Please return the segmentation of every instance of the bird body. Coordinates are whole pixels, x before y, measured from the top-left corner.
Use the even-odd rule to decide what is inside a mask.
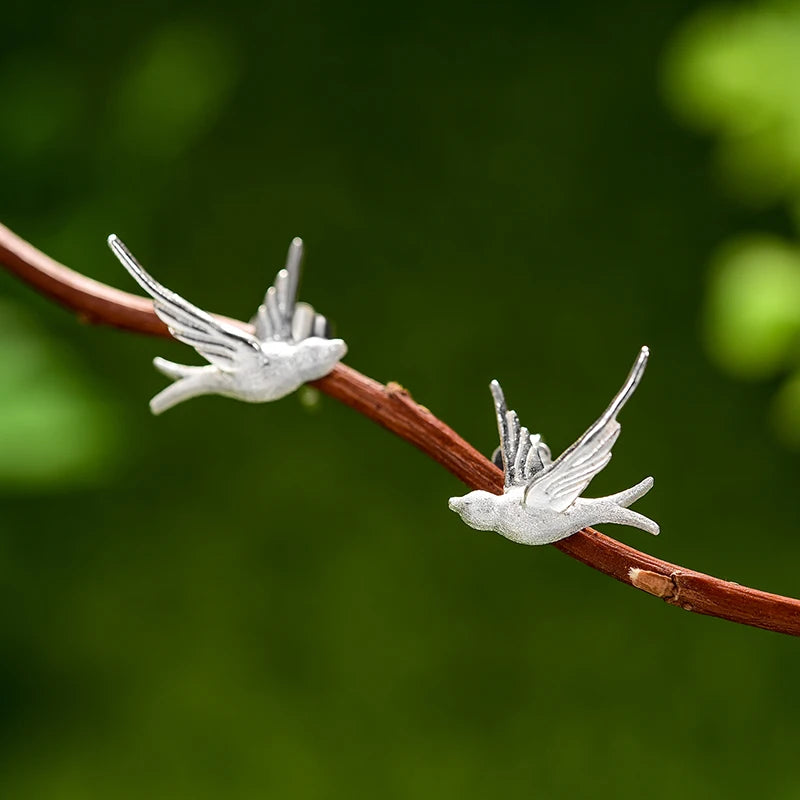
[[[633,526],[654,534],[659,532],[658,525],[648,518],[627,508],[627,504],[632,503],[648,492],[653,485],[653,478],[647,478],[625,492],[607,497],[590,499],[578,498],[563,512],[554,512],[550,507],[524,501],[524,488],[517,488],[500,495],[479,491],[472,492],[462,498],[450,498],[450,508],[462,515],[470,526],[479,530],[494,531],[517,543],[531,545],[549,544],[567,537],[585,528],[599,524],[617,524]]]
[[[521,427],[516,413],[507,409],[502,390],[495,380],[491,385],[498,421],[501,443],[497,453],[504,469],[505,492],[500,496],[480,490],[449,499],[449,507],[458,513],[467,524],[476,529],[496,532],[515,542],[532,545],[554,543],[587,527],[605,523],[628,525],[658,535],[659,527],[655,522],[627,507],[652,489],[653,479],[648,477],[633,487],[610,496],[591,499],[579,496],[597,473],[601,471],[611,458],[611,450],[621,430],[616,417],[639,383],[649,354],[648,348],[642,348],[628,379],[607,410],[583,436],[554,461],[540,437]]]
[[[108,241],[112,250],[134,279],[153,297],[155,311],[176,339],[192,346],[211,363],[205,366],[188,366],[157,358],[153,362],[158,370],[175,381],[152,399],[150,405],[153,414],[158,414],[185,400],[203,394],[217,394],[252,403],[266,402],[278,399],[294,391],[305,382],[318,379],[329,373],[347,351],[345,341],[327,337],[327,321],[307,304],[295,302],[302,252],[302,242],[298,239],[293,240],[285,268],[279,272],[274,285],[269,289],[255,317],[255,335],[209,315],[159,283],[145,271],[121,241],[113,234]]]

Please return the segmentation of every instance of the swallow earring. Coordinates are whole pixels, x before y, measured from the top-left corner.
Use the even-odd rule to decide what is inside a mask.
[[[617,415],[639,384],[649,356],[648,348],[643,346],[625,383],[602,416],[572,445],[553,462],[549,449],[537,434],[531,435],[527,428],[521,427],[517,414],[507,409],[502,389],[496,380],[491,385],[500,436],[500,446],[495,453],[495,462],[504,469],[504,494],[496,495],[483,491],[473,491],[462,497],[450,498],[449,507],[460,515],[465,524],[478,530],[495,531],[515,542],[532,545],[554,543],[587,527],[606,522],[632,526],[657,536],[660,528],[653,520],[627,508],[653,488],[653,479],[649,476],[634,487],[610,496],[592,499],[579,497],[590,482],[609,462],[612,448],[621,430]]]
[[[302,256],[302,242],[298,237],[291,243],[285,268],[278,273],[254,319],[255,336],[211,316],[160,284],[146,272],[119,238],[113,235],[108,238],[108,245],[128,272],[153,299],[155,311],[176,339],[191,346],[210,363],[205,366],[188,366],[157,358],[153,362],[156,368],[174,382],[150,400],[151,412],[158,414],[185,400],[199,395],[217,394],[252,403],[272,401],[290,394],[304,383],[327,375],[347,352],[343,339],[329,338],[328,321],[308,304],[296,302]]]

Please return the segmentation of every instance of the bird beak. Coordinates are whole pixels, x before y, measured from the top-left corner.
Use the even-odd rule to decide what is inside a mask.
[[[346,355],[347,351],[347,346],[343,339],[335,339],[330,341],[333,346],[334,344],[333,350],[334,354],[337,359],[341,359]]]
[[[462,504],[462,497],[451,497],[448,502],[448,507],[449,505],[450,510],[454,511],[458,513]]]

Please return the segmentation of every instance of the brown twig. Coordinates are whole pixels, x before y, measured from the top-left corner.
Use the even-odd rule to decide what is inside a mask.
[[[592,529],[587,529],[552,546],[595,569],[685,610],[800,637],[800,600],[759,591],[665,562],[627,546]],[[413,401],[409,393],[397,384],[383,385],[344,365],[338,365],[330,375],[314,383],[317,388],[398,435],[435,460],[470,487],[500,493],[503,485],[501,471],[427,409]],[[67,268],[42,253],[0,224],[0,263],[41,293],[78,314],[85,321],[152,335],[169,336],[167,329],[154,313],[151,301],[104,285]],[[245,323],[233,321],[244,329],[250,328]]]

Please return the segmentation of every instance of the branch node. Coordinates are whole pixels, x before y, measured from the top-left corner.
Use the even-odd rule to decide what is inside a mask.
[[[399,383],[394,381],[388,381],[384,388],[384,391],[387,396],[392,398],[400,396],[401,397],[406,397],[411,399],[411,395],[409,391]]]

